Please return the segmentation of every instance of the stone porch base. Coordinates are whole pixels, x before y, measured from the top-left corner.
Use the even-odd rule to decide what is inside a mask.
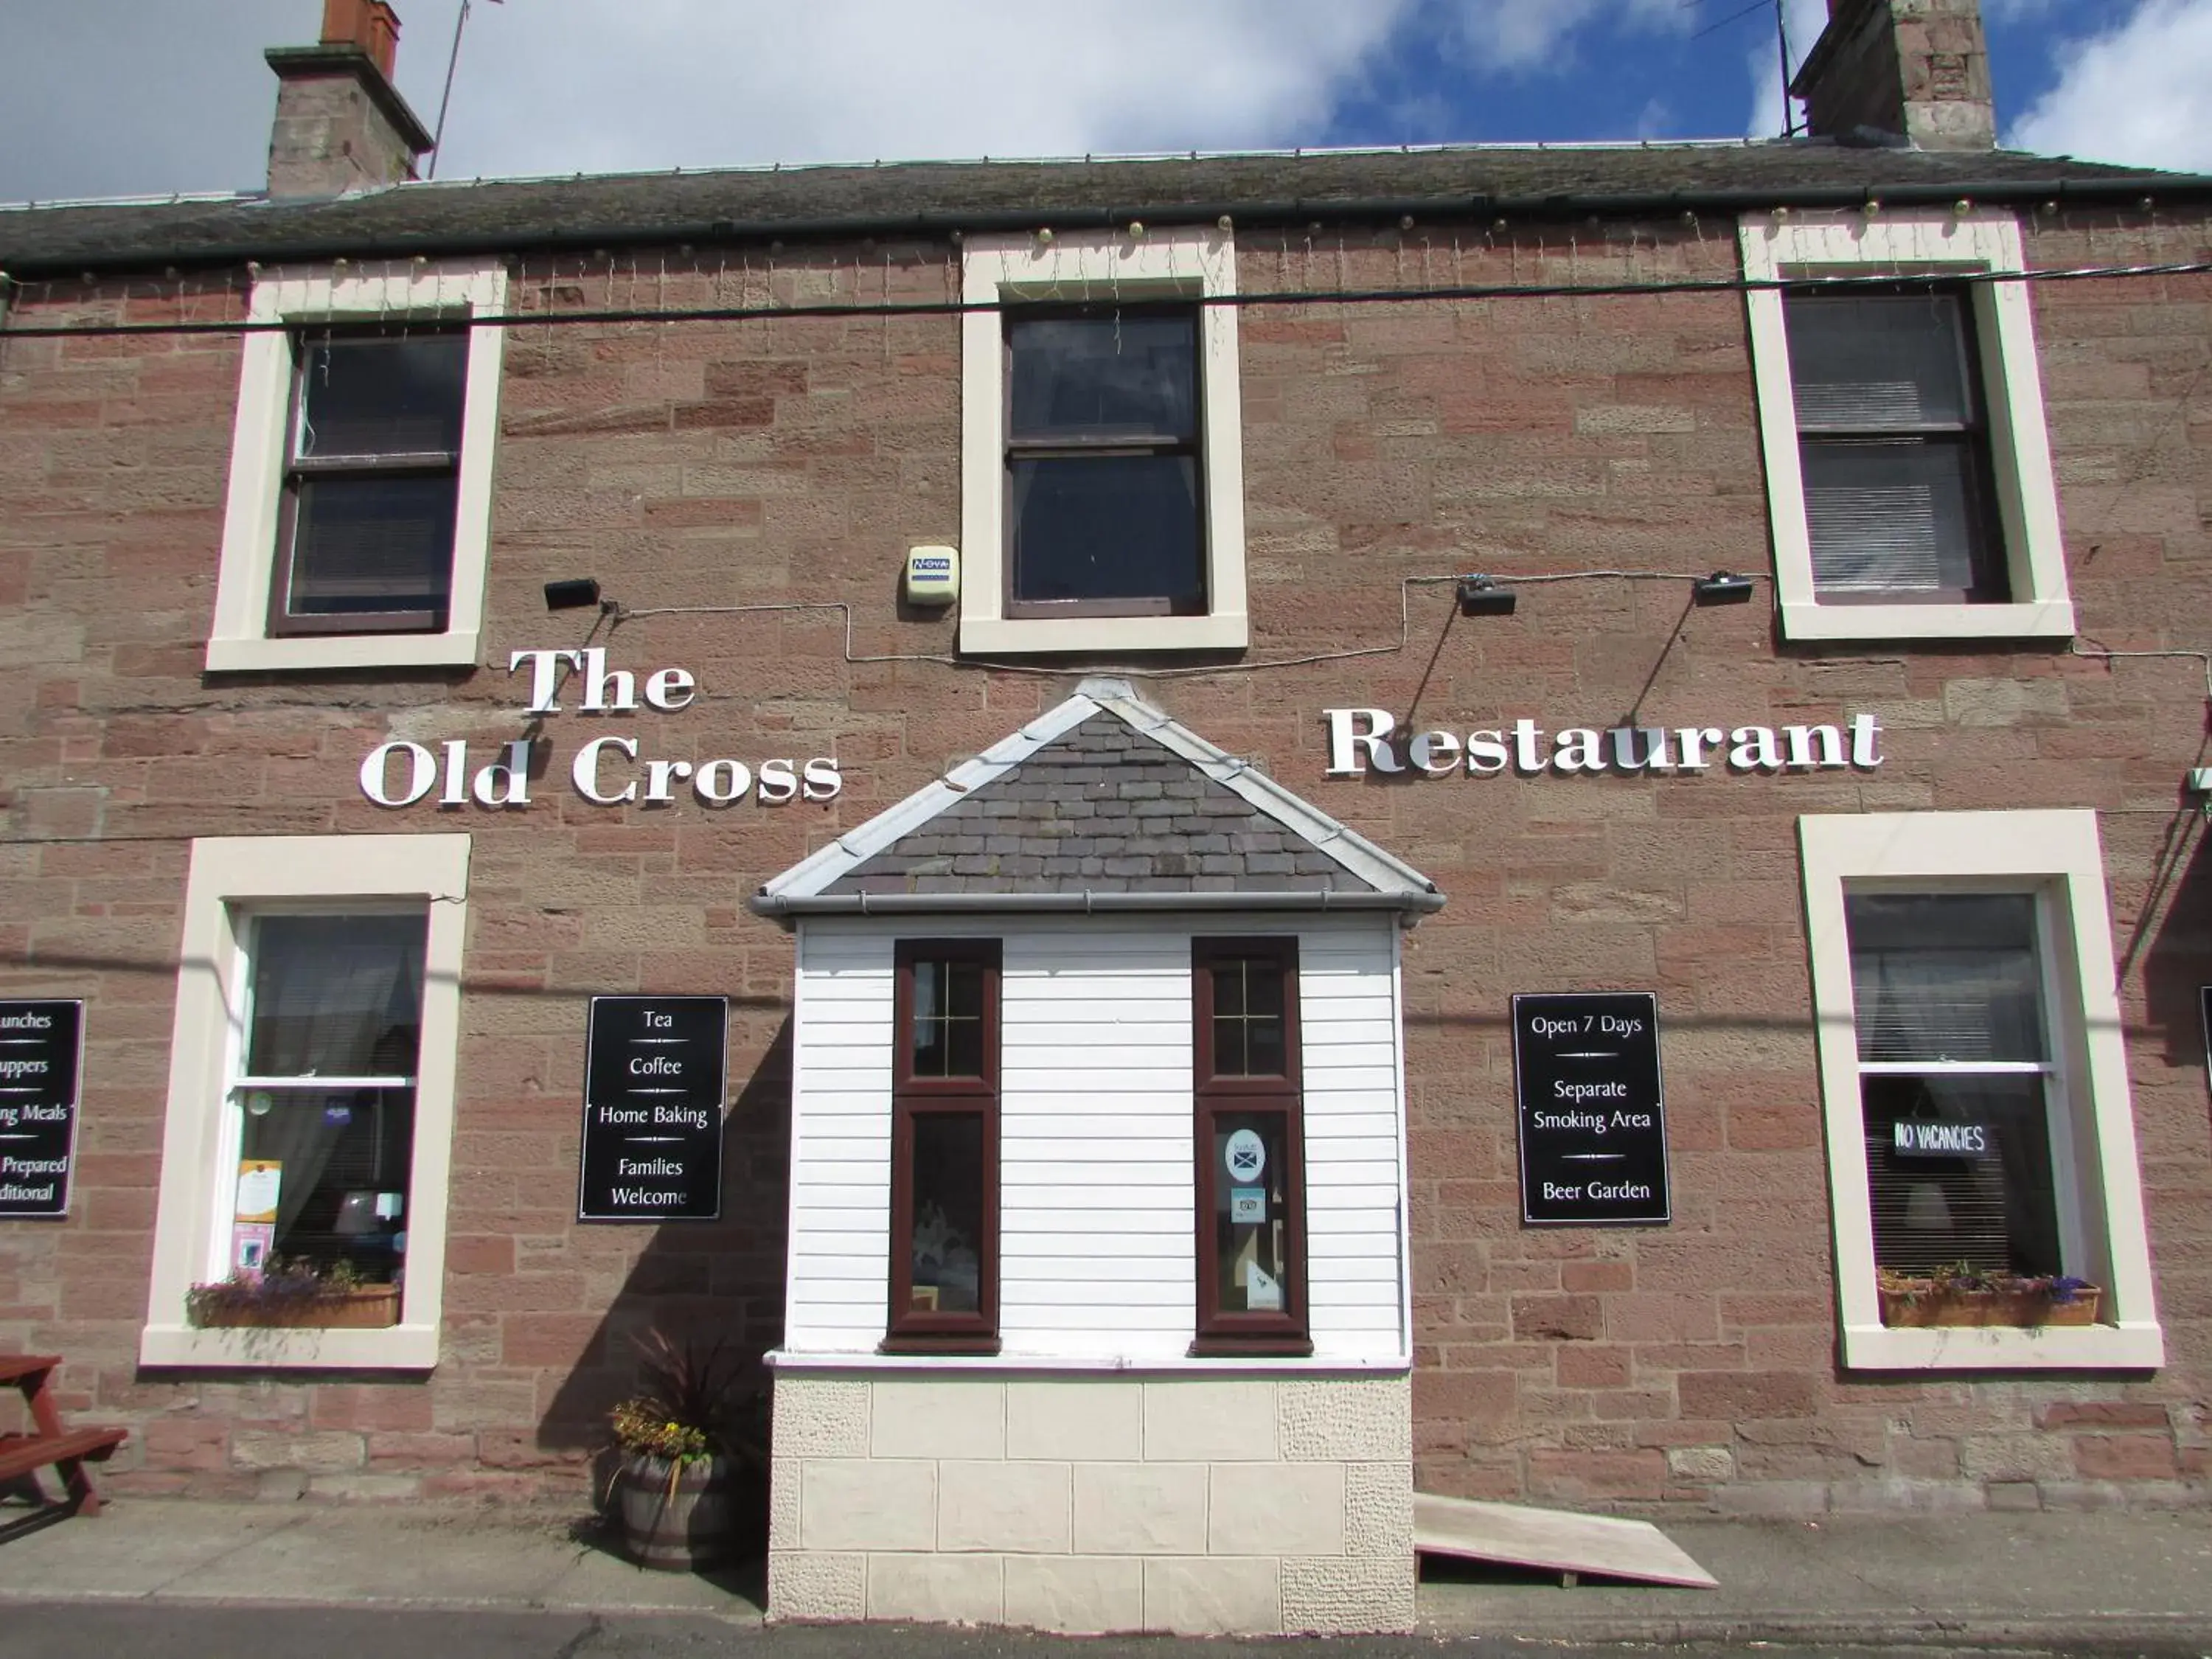
[[[777,1620],[890,1620],[1021,1626],[1069,1633],[1133,1631],[1239,1634],[1407,1631],[1415,1617],[1408,1377],[1253,1379],[783,1371],[777,1374],[768,1616]]]

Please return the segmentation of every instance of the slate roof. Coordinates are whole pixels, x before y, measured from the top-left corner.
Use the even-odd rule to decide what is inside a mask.
[[[753,903],[766,914],[977,908],[980,903],[1099,909],[1219,905],[1433,909],[1443,901],[1431,882],[1243,762],[1205,741],[1113,679],[1092,679],[1059,708],[767,884]]]
[[[1231,211],[1248,222],[1291,222],[1348,212],[1463,214],[1656,211],[1668,205],[1759,204],[1963,195],[2014,198],[2154,190],[2164,195],[2212,192],[2212,179],[2005,151],[1947,152],[1803,139],[1735,143],[1575,146],[1493,146],[1060,161],[927,161],[495,181],[414,183],[335,198],[273,201],[254,194],[148,203],[33,205],[0,209],[0,269],[32,271],[362,254],[570,248],[785,236],[927,234],[1016,225],[1210,218]]]
[[[1103,710],[828,885],[825,892],[1018,892],[1026,888],[1174,891],[1328,889],[1375,892],[1377,889],[1157,741]]]

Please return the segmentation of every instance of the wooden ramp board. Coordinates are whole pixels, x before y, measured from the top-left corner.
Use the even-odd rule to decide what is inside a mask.
[[[1414,1539],[1416,1552],[1532,1568],[1571,1576],[1587,1575],[1672,1586],[1717,1589],[1717,1581],[1651,1523],[1638,1520],[1587,1515],[1417,1493],[1414,1501]]]

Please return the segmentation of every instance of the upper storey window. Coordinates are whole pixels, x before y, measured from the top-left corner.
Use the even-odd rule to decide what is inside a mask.
[[[2063,637],[2074,630],[2027,295],[2023,283],[1973,280],[2024,269],[2018,226],[2009,215],[1975,212],[1747,219],[1741,234],[1746,275],[1755,283],[1748,304],[1783,630],[1793,639]],[[1826,287],[1817,280],[1843,276],[1893,278],[1872,286]]]
[[[206,666],[215,671],[468,665],[477,662],[483,602],[503,328],[471,325],[503,309],[506,273],[498,266],[442,268],[406,264],[343,275],[265,276],[255,281],[242,356],[219,582]]]
[[[1007,616],[1204,616],[1207,594],[1198,356],[1200,319],[1194,307],[1104,307],[1065,312],[1025,308],[1007,313]]]
[[[1784,302],[1814,585],[1820,601],[2002,603],[2009,598],[2001,526],[1990,489],[1988,431],[1976,362],[1970,301],[1959,290],[1924,285],[1889,294],[1791,292]]]
[[[1237,649],[1248,642],[1236,311],[1214,301],[1235,293],[1235,249],[1225,232],[1192,228],[1147,234],[972,238],[965,244],[963,365],[962,650],[973,653]]]
[[[351,332],[317,328],[295,337],[295,375],[278,550],[279,577],[272,585],[270,629],[272,635],[441,631],[449,614],[469,337],[461,331]]]

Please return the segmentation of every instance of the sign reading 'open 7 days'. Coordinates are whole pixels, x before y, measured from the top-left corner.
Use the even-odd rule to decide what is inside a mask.
[[[1553,733],[1531,718],[1462,732],[1435,729],[1401,735],[1390,712],[1372,708],[1325,709],[1329,745],[1328,776],[1355,777],[1368,773],[1488,776],[1503,773],[1583,775],[1700,772],[1717,767],[1737,773],[1877,769],[1881,763],[1880,721],[1871,714],[1859,713],[1839,723],[1781,726],[1565,727]]]

